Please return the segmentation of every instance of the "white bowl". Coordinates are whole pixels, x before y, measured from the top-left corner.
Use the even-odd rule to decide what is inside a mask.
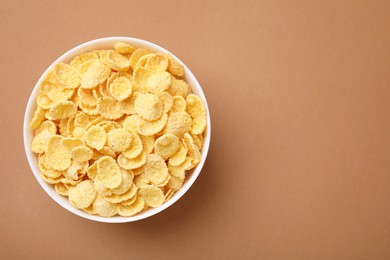
[[[53,200],[69,211],[81,217],[99,222],[114,223],[120,223],[131,222],[147,218],[156,214],[164,210],[173,204],[185,194],[193,184],[200,173],[205,161],[209,149],[211,133],[210,115],[206,99],[201,87],[194,75],[177,57],[165,49],[157,45],[147,41],[139,39],[126,37],[109,37],[98,39],[84,43],[68,51],[60,57],[53,63],[49,67],[40,78],[33,89],[26,108],[24,120],[24,130],[23,128],[25,150],[29,164],[37,180],[41,186]],[[194,169],[187,173],[187,177],[181,189],[174,194],[171,199],[159,207],[149,209],[141,213],[131,217],[122,217],[118,216],[107,218],[88,214],[75,208],[69,204],[68,199],[56,193],[54,186],[45,182],[40,175],[40,170],[38,164],[37,156],[31,151],[30,147],[33,136],[33,132],[29,127],[30,122],[37,107],[36,100],[39,90],[39,86],[41,82],[50,69],[59,62],[68,62],[75,56],[90,50],[97,49],[112,48],[114,43],[119,41],[126,42],[138,47],[148,48],[157,52],[164,53],[168,53],[184,65],[185,71],[185,79],[191,87],[193,92],[199,96],[203,101],[207,110],[207,127],[205,132],[203,148],[201,152],[202,158],[200,162]]]

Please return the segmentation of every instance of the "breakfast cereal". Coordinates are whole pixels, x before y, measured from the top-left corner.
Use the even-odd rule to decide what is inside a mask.
[[[35,132],[30,149],[37,154],[42,179],[53,186],[57,193],[68,198],[70,205],[87,213],[104,217],[112,217],[116,215],[127,217],[135,215],[148,209],[158,207],[170,199],[184,184],[187,172],[200,162],[203,134],[207,126],[206,108],[201,98],[191,92],[191,88],[184,78],[184,67],[170,55],[136,47],[124,42],[117,42],[112,49],[89,51],[76,56],[68,63],[58,63],[47,73],[40,86],[36,102],[37,108],[29,127]]]

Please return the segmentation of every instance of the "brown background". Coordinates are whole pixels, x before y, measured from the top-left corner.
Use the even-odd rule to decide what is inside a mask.
[[[93,259],[114,257],[143,259],[390,259],[390,5],[388,1],[98,1],[72,1],[4,1],[0,2],[1,129],[0,252],[2,259]],[[83,42],[104,36],[126,36],[142,38],[156,43],[172,51],[188,65],[202,85],[208,100],[212,117],[212,142],[206,166],[191,190],[171,208],[149,219],[129,224],[103,224],[85,220],[66,211],[49,198],[33,177],[24,154],[22,135],[22,121],[27,100],[34,85],[45,69],[64,52]]]

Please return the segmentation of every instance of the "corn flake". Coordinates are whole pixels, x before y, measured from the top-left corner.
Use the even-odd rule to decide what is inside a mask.
[[[171,177],[169,174],[168,174],[166,179],[161,183],[156,185],[157,187],[161,187],[162,189],[166,184],[167,186],[167,184],[169,181]]]
[[[79,146],[74,148],[73,148],[71,152],[71,158],[77,161],[83,162],[88,161],[91,159],[92,159],[93,153],[93,151],[89,148],[85,146]]]
[[[113,97],[119,101],[122,101],[126,99],[131,95],[132,91],[132,87],[131,83],[129,79],[125,77],[117,77],[110,85],[110,93]]]
[[[196,135],[202,134],[204,132],[206,125],[206,115],[199,115],[192,119],[192,125],[191,134]]]
[[[68,118],[76,114],[77,110],[77,105],[71,101],[62,101],[64,102],[60,102],[52,106],[49,111],[50,116],[53,120],[57,120],[64,119]]]
[[[153,94],[139,94],[136,99],[134,105],[134,106],[136,113],[144,119],[149,121],[153,121],[158,119],[162,116],[163,110],[163,104],[157,96]]]
[[[98,194],[95,200],[93,201],[92,206],[93,212],[98,215],[104,217],[111,217],[117,214],[117,207],[113,204],[107,201],[103,196]]]
[[[136,176],[140,175],[144,173],[144,166],[142,166],[140,167],[132,170],[132,171],[134,175],[135,176]]]
[[[84,146],[85,144],[83,140],[78,138],[68,137],[66,138],[62,138],[61,143],[62,146],[68,150],[68,152],[71,152],[75,147]]]
[[[37,105],[42,108],[46,110],[51,109],[49,108],[53,105],[53,101],[45,94],[40,94],[37,98]]]
[[[186,171],[184,168],[184,165],[186,162],[185,160],[181,165],[177,166],[168,165],[169,174],[172,176],[174,176],[181,179],[185,179],[185,175]],[[184,159],[186,160],[188,158]]]
[[[107,50],[109,51],[104,51],[100,53],[100,57],[103,63],[104,63],[110,67],[114,70],[119,71],[126,71],[129,69],[130,65],[130,60],[126,58],[126,57],[114,50]]]
[[[102,127],[96,125],[91,127],[87,130],[86,137],[86,141],[89,146],[94,148],[98,150],[101,150],[105,144],[107,139],[107,137],[106,133]]]
[[[117,129],[115,129],[107,133],[107,146],[111,148],[114,152],[124,152],[130,145],[132,141],[132,137],[129,132],[121,128]]]
[[[123,122],[123,129],[127,130],[128,131],[133,133],[137,133],[137,120],[139,119],[137,115],[131,115],[126,117]]]
[[[128,98],[124,100],[118,102],[122,113],[128,115],[130,115],[136,113],[134,108],[134,104],[135,100],[139,93],[140,92],[134,91],[136,92],[132,92],[131,96]]]
[[[171,111],[174,112],[178,112],[185,111],[186,109],[186,103],[185,99],[181,96],[173,96],[172,101],[173,104],[172,105]]]
[[[187,96],[186,101],[187,110],[193,119],[194,118],[201,115],[205,115],[206,111],[205,107],[202,100],[197,96],[193,94],[191,94]]]
[[[121,108],[117,100],[111,97],[103,97],[98,100],[97,105],[97,110],[102,117],[113,120],[118,119],[123,116],[123,113],[121,112]]]
[[[146,163],[146,154],[142,152],[142,153],[135,158],[131,159],[127,158],[123,153],[119,155],[117,160],[120,167],[124,168],[122,169],[130,170],[138,168],[142,166]]]
[[[125,206],[129,206],[131,205],[137,200],[138,196],[133,196],[133,197],[127,200],[121,202],[120,205]]]
[[[176,191],[180,189],[182,186],[184,182],[184,179],[183,179],[173,176],[172,175],[169,181],[166,186],[166,188],[173,190],[171,191]]]
[[[122,204],[118,205],[118,214],[121,216],[125,217],[129,217],[134,215],[138,213],[143,210],[145,205],[145,201],[140,197],[137,197],[136,201],[135,199],[135,202],[128,206]]]
[[[89,178],[89,179],[94,180],[95,180],[95,179],[97,175],[97,161],[96,161],[91,165],[89,166],[87,170],[87,174]]]
[[[97,86],[105,81],[110,75],[111,71],[110,67],[109,67],[100,61],[96,60],[89,66],[82,78],[80,88],[91,89]]]
[[[142,141],[143,151],[144,153],[149,154],[153,151],[154,147],[154,144],[155,140],[153,135],[146,136],[142,135],[140,135],[141,141]]]
[[[182,98],[186,98],[189,92],[189,88],[190,89],[188,85],[185,81],[177,79],[173,77],[172,76],[171,83],[171,84],[167,90],[167,91],[170,95],[174,96],[178,95],[184,97]]]
[[[30,128],[31,130],[35,130],[38,126],[39,127],[42,122],[45,121],[45,116],[46,110],[45,110],[38,106],[37,110],[35,112],[32,120],[30,124]]]
[[[103,128],[106,133],[107,133],[114,130],[122,128],[120,124],[114,121],[104,121],[97,124],[97,125]]]
[[[164,203],[165,197],[161,189],[155,187],[151,185],[147,185],[149,186],[145,186],[140,189],[140,194],[141,196],[145,201],[147,205],[154,208],[159,206],[163,204],[161,203]]]
[[[165,134],[169,133],[177,135],[178,137],[182,137],[183,134],[190,131],[192,127],[192,120],[190,116],[187,112],[181,111],[183,112],[177,112],[171,113],[169,117],[166,125],[164,131]]]
[[[101,122],[106,121],[106,119],[104,117],[98,116],[96,118],[92,118],[94,116],[89,116],[91,117],[91,122],[86,126],[86,130],[87,130],[93,126],[97,125]]]
[[[156,72],[152,74],[148,77],[146,81],[146,86],[145,84],[147,91],[148,91],[155,94],[160,93],[168,89],[171,84],[171,76],[168,72],[162,71],[158,72]]]
[[[71,164],[71,160],[70,151],[65,147],[61,145],[61,140],[64,138],[61,136],[55,135],[51,137],[50,138],[47,143],[46,162],[50,167],[56,170],[61,171],[66,170]]]
[[[140,58],[135,66],[135,69],[141,67],[146,68],[146,66],[145,66],[148,59],[150,57],[156,54],[154,53],[149,53],[151,54],[147,54],[143,56]],[[146,69],[150,69],[150,70],[152,69],[148,68]]]
[[[47,183],[49,184],[53,184],[51,185],[61,183],[61,177],[56,178],[52,178],[45,176],[47,175],[41,174],[42,179]]]
[[[171,95],[170,95],[166,92],[160,92],[162,93],[158,93],[157,95],[162,103],[163,103],[163,113],[168,113],[171,109],[173,105],[173,99]]]
[[[176,153],[169,158],[169,165],[176,166],[178,166],[183,163],[186,158],[187,152],[188,151],[186,147],[183,143],[180,143],[179,146],[179,148]]]
[[[201,134],[195,135],[191,134],[192,137],[194,142],[198,149],[199,150],[203,149],[202,148],[203,140],[203,135]]]
[[[141,174],[136,176],[135,176],[134,180],[134,184],[139,188],[141,188],[147,185],[150,185],[151,183],[149,179],[145,174]]]
[[[176,153],[180,147],[180,143],[179,139],[176,135],[170,134],[165,134],[160,137],[155,141],[154,148],[156,154],[159,155],[165,160],[167,159]]]
[[[47,151],[48,140],[54,135],[50,132],[46,130],[45,130],[34,137],[31,145],[31,149],[34,153],[41,154]]]
[[[120,185],[116,188],[112,189],[111,192],[118,195],[122,194],[126,192],[130,189],[133,184],[134,175],[132,171],[131,170],[127,171],[128,170],[121,169],[122,177],[122,181]]]
[[[127,191],[121,194],[117,194],[105,195],[105,198],[108,202],[113,203],[120,203],[124,201],[128,200],[132,198],[137,195],[138,188],[134,185],[131,185]],[[132,182],[130,183],[132,184]]]
[[[88,162],[86,161],[81,162],[79,161],[73,160],[71,166],[65,171],[63,171],[63,174],[65,178],[72,181],[76,181],[81,179],[85,174],[87,170],[88,166]]]
[[[115,151],[111,148],[107,146],[104,146],[103,148],[99,150],[99,154],[100,153],[106,156],[111,156],[109,157],[115,158],[116,156],[116,155]]]
[[[63,101],[65,101],[71,99],[75,92],[75,89],[69,89],[63,88],[65,89],[60,89],[59,87],[52,85],[46,85],[47,87],[47,92],[45,93],[48,97],[53,103],[57,103]]]
[[[56,85],[58,84],[57,77],[55,73],[55,70],[51,69],[53,70],[48,71],[48,72],[45,77],[43,81],[43,83],[50,83]]]
[[[96,59],[90,59],[92,60],[88,60],[80,64],[76,69],[77,69],[79,73],[81,78],[83,77],[89,68],[94,62],[99,61]]]
[[[138,67],[134,70],[133,75],[133,77],[136,89],[142,93],[147,93],[146,84],[149,78],[153,73],[154,72],[150,70],[143,67]]]
[[[91,52],[87,52],[79,55],[72,59],[72,61],[68,64],[73,67],[81,74],[85,73],[85,69],[86,65],[87,64],[99,59],[99,56],[95,53]]]
[[[123,54],[129,54],[133,53],[136,49],[137,48],[127,43],[123,42],[118,42],[114,44],[114,48],[118,53]]]
[[[66,128],[67,133],[70,137],[72,136],[74,128],[75,128],[74,124],[75,116],[71,116],[73,117],[68,118],[67,123],[67,130]]]
[[[164,54],[158,53],[152,53],[154,54],[150,54],[150,55],[147,59],[145,65],[146,68],[155,71],[163,71],[167,70],[168,66],[168,59]],[[144,58],[146,56],[145,54]]]
[[[66,185],[68,185],[72,187],[74,187],[78,185],[78,184],[82,182],[82,179],[81,178],[77,180],[71,180],[67,178],[62,178],[61,177],[60,182]]]
[[[69,188],[64,184],[60,182],[61,183],[56,183],[54,186],[57,193],[63,196],[68,196],[68,194]]]
[[[76,127],[73,129],[72,136],[76,138],[85,139],[86,131],[84,128],[78,127]]]
[[[50,178],[55,179],[61,177],[63,173],[62,171],[52,170],[54,169],[50,169],[43,171],[42,174]]]
[[[121,184],[122,180],[122,175],[119,167],[115,160],[112,157],[106,156],[100,158],[97,162],[97,174],[96,179],[100,180],[104,185],[107,189],[108,188],[112,189],[117,187]]]
[[[68,194],[70,203],[79,209],[86,208],[93,202],[95,198],[97,193],[94,187],[94,183],[90,180],[87,180],[80,182],[76,187],[69,189]]]
[[[134,133],[135,132],[130,132],[131,137],[131,141],[130,145],[127,150],[123,151],[123,155],[130,159],[132,159],[138,156],[143,150],[143,145],[141,139],[138,134]]]
[[[68,117],[67,119],[63,119],[59,121],[59,127],[58,125],[59,134],[65,137],[69,136],[68,135],[67,126],[69,119]]]
[[[90,116],[87,114],[83,112],[78,112],[75,117],[74,122],[75,127],[79,127],[86,128],[87,126],[90,122]]]
[[[164,113],[158,120],[152,121],[145,120],[139,117],[137,121],[137,128],[138,132],[142,135],[154,135],[161,131],[167,123],[168,117],[166,113]]]
[[[74,89],[79,87],[80,85],[81,80],[80,75],[76,69],[71,66],[67,64],[62,63],[58,63],[54,68],[57,79],[58,82],[61,88],[70,89]]]
[[[171,74],[175,76],[182,77],[184,76],[184,69],[183,65],[182,65],[172,57],[169,55],[167,55],[169,63],[168,66],[168,70]]]
[[[151,182],[155,184],[159,184],[163,182],[167,177],[168,173],[168,169],[163,158],[160,156],[156,154],[150,154],[147,156],[146,163],[144,168],[144,172],[146,176]]]
[[[165,203],[167,201],[172,197],[175,192],[173,190],[169,189],[168,188],[168,192],[167,190],[165,194],[164,193],[165,199]]]
[[[191,135],[187,133],[185,133],[183,139],[186,144],[187,148],[188,148],[188,152],[189,156],[193,159],[195,164],[196,164],[200,161],[201,157],[200,151],[199,151],[197,146],[195,144],[193,140]]]
[[[129,60],[130,61],[130,65],[133,70],[134,70],[137,64],[139,59],[143,56],[147,54],[153,53],[152,52],[152,51],[148,49],[144,49],[140,48],[138,49],[136,49],[132,54]]]

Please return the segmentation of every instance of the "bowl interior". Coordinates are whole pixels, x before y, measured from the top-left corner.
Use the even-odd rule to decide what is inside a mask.
[[[119,223],[130,222],[146,218],[156,214],[167,208],[178,200],[192,185],[198,176],[204,164],[209,149],[211,130],[209,110],[205,96],[197,80],[190,70],[174,55],[158,45],[143,40],[126,37],[110,37],[95,40],[82,44],[74,48],[67,52],[59,58],[46,70],[38,81],[33,90],[28,102],[25,114],[24,123],[24,142],[26,154],[31,168],[38,182],[51,198],[63,207],[76,215],[95,221],[111,223]],[[118,41],[127,42],[137,47],[148,48],[154,51],[162,53],[168,53],[184,65],[185,71],[185,80],[191,86],[193,93],[199,96],[203,101],[207,110],[207,127],[204,134],[204,141],[201,153],[202,158],[199,164],[193,169],[186,174],[186,179],[181,189],[174,194],[171,199],[162,205],[156,208],[151,208],[135,216],[129,217],[122,217],[118,216],[106,218],[88,214],[71,206],[66,198],[56,193],[54,186],[47,183],[41,179],[37,156],[31,151],[30,147],[34,132],[30,130],[29,125],[37,107],[36,103],[36,99],[39,93],[39,85],[47,73],[53,66],[59,62],[69,62],[75,56],[90,50],[99,49],[107,49],[112,47]]]

